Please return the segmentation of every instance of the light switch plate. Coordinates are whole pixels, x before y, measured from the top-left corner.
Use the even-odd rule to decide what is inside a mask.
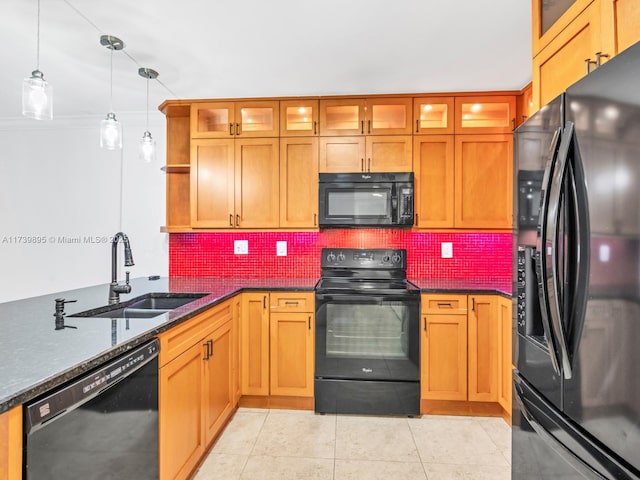
[[[276,252],[277,256],[287,256],[287,242],[285,241],[277,241],[276,244]]]
[[[234,254],[239,255],[244,255],[248,254],[248,240],[235,240],[234,243]]]
[[[452,242],[442,242],[441,245],[441,257],[444,258],[453,258],[453,249]]]

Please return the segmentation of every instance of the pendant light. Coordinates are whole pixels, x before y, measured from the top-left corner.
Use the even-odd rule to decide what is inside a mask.
[[[53,98],[52,86],[44,80],[43,73],[39,70],[40,20],[40,0],[38,0],[37,17],[37,38],[36,69],[32,72],[31,77],[23,79],[22,96],[22,114],[27,117],[39,120],[52,120],[53,116],[53,110],[52,106]]]
[[[116,37],[108,35],[102,35],[100,38],[100,43],[111,51],[110,56],[110,110],[105,119],[101,121],[100,130],[100,147],[109,150],[122,149],[122,126],[117,120],[113,110],[112,98],[113,96],[113,52],[124,49],[124,42]]]
[[[139,157],[146,162],[149,163],[155,160],[156,150],[155,140],[153,139],[149,130],[149,80],[157,78],[159,74],[155,70],[148,68],[139,68],[138,74],[146,79],[146,129],[140,142]]]

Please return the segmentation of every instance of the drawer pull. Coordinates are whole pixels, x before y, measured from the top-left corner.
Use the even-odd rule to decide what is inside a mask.
[[[450,302],[438,302],[437,304],[439,308],[445,307],[452,308],[452,303]]]
[[[300,303],[297,301],[285,301],[284,304],[287,305],[297,305]]]

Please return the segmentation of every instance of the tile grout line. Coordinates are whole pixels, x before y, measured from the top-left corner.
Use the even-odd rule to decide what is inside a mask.
[[[426,480],[428,480],[429,476],[428,475],[419,449],[417,443],[415,436],[414,430],[411,428],[411,424],[410,419],[407,418],[406,420],[414,445],[416,449],[416,452],[420,461],[420,464],[423,470],[425,477]],[[420,416],[420,419],[422,419],[422,416]]]

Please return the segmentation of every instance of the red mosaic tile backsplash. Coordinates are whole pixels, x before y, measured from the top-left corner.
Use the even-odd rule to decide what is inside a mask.
[[[314,278],[320,275],[320,248],[403,248],[407,250],[408,278],[463,279],[490,280],[495,279],[511,279],[512,269],[512,235],[508,233],[423,233],[397,229],[328,229],[320,232],[196,233],[169,234],[169,276],[174,277],[289,277]],[[234,240],[248,240],[248,255],[234,255]],[[453,258],[441,259],[441,242],[451,242],[453,246]],[[276,256],[276,241],[287,241],[287,256],[281,257]]]

